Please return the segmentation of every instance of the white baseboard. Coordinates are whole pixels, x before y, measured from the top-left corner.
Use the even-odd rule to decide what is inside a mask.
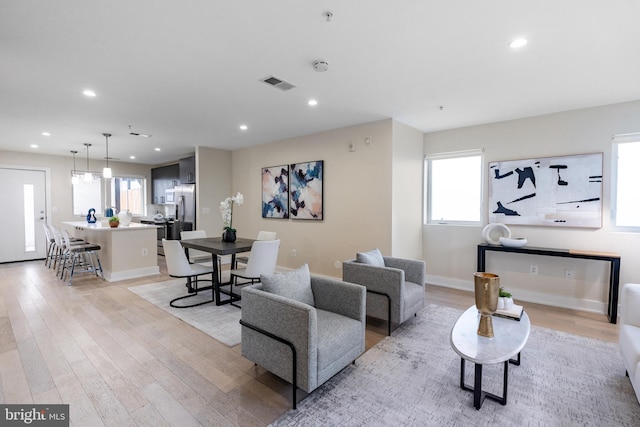
[[[551,306],[601,314],[607,314],[607,304],[599,301],[579,299],[541,293],[523,290],[518,290],[518,295],[513,298],[519,301],[536,303]],[[463,280],[439,276],[430,275],[426,275],[426,283],[443,287],[474,292],[474,285],[472,280]]]
[[[155,267],[150,267],[139,269],[130,270],[114,272],[104,271],[104,277],[106,281],[112,282],[154,275],[160,274],[159,266],[153,266]]]

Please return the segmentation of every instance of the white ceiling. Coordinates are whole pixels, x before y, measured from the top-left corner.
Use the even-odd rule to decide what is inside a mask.
[[[374,0],[326,1],[307,0],[179,1],[0,0],[0,149],[66,155],[77,149],[84,158],[83,143],[92,143],[91,158],[105,157],[103,132],[113,133],[109,146],[111,157],[148,164],[166,163],[193,152],[196,145],[227,149],[235,149],[390,117],[426,132],[640,99],[640,1],[636,0],[449,0]],[[259,81],[271,74],[293,83],[298,87],[285,93]],[[511,50],[507,43],[522,35],[530,41],[523,49]],[[328,61],[330,70],[320,74],[312,69],[314,59]],[[133,130],[154,135],[147,139],[128,135],[130,124]],[[91,87],[98,95],[90,100],[80,92]],[[334,11],[330,23],[323,16],[324,10]],[[309,108],[307,100],[314,97],[320,104]],[[238,129],[243,123],[250,127],[246,132]]]

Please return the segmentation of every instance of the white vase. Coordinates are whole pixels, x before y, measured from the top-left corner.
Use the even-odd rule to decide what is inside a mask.
[[[504,301],[504,309],[507,310],[511,309],[513,307],[514,303],[512,297],[511,297],[506,298],[505,296]]]
[[[123,210],[121,210],[118,214],[119,221],[121,226],[129,226],[130,223],[132,219],[132,215],[130,211],[127,209]]]
[[[503,297],[499,297],[498,300],[498,310],[503,310],[504,308],[504,302],[505,298]]]

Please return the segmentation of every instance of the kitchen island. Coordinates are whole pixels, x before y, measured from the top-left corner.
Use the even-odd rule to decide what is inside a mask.
[[[157,226],[132,222],[127,226],[120,226],[116,228],[111,228],[108,223],[99,221],[93,224],[89,224],[85,221],[71,221],[62,223],[65,228],[75,237],[101,246],[99,253],[105,279],[111,282],[159,274],[159,268],[157,262]]]

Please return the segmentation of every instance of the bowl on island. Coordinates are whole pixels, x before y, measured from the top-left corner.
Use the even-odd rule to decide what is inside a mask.
[[[513,238],[501,237],[499,238],[499,242],[502,246],[509,247],[521,247],[526,246],[527,242],[526,238]]]

